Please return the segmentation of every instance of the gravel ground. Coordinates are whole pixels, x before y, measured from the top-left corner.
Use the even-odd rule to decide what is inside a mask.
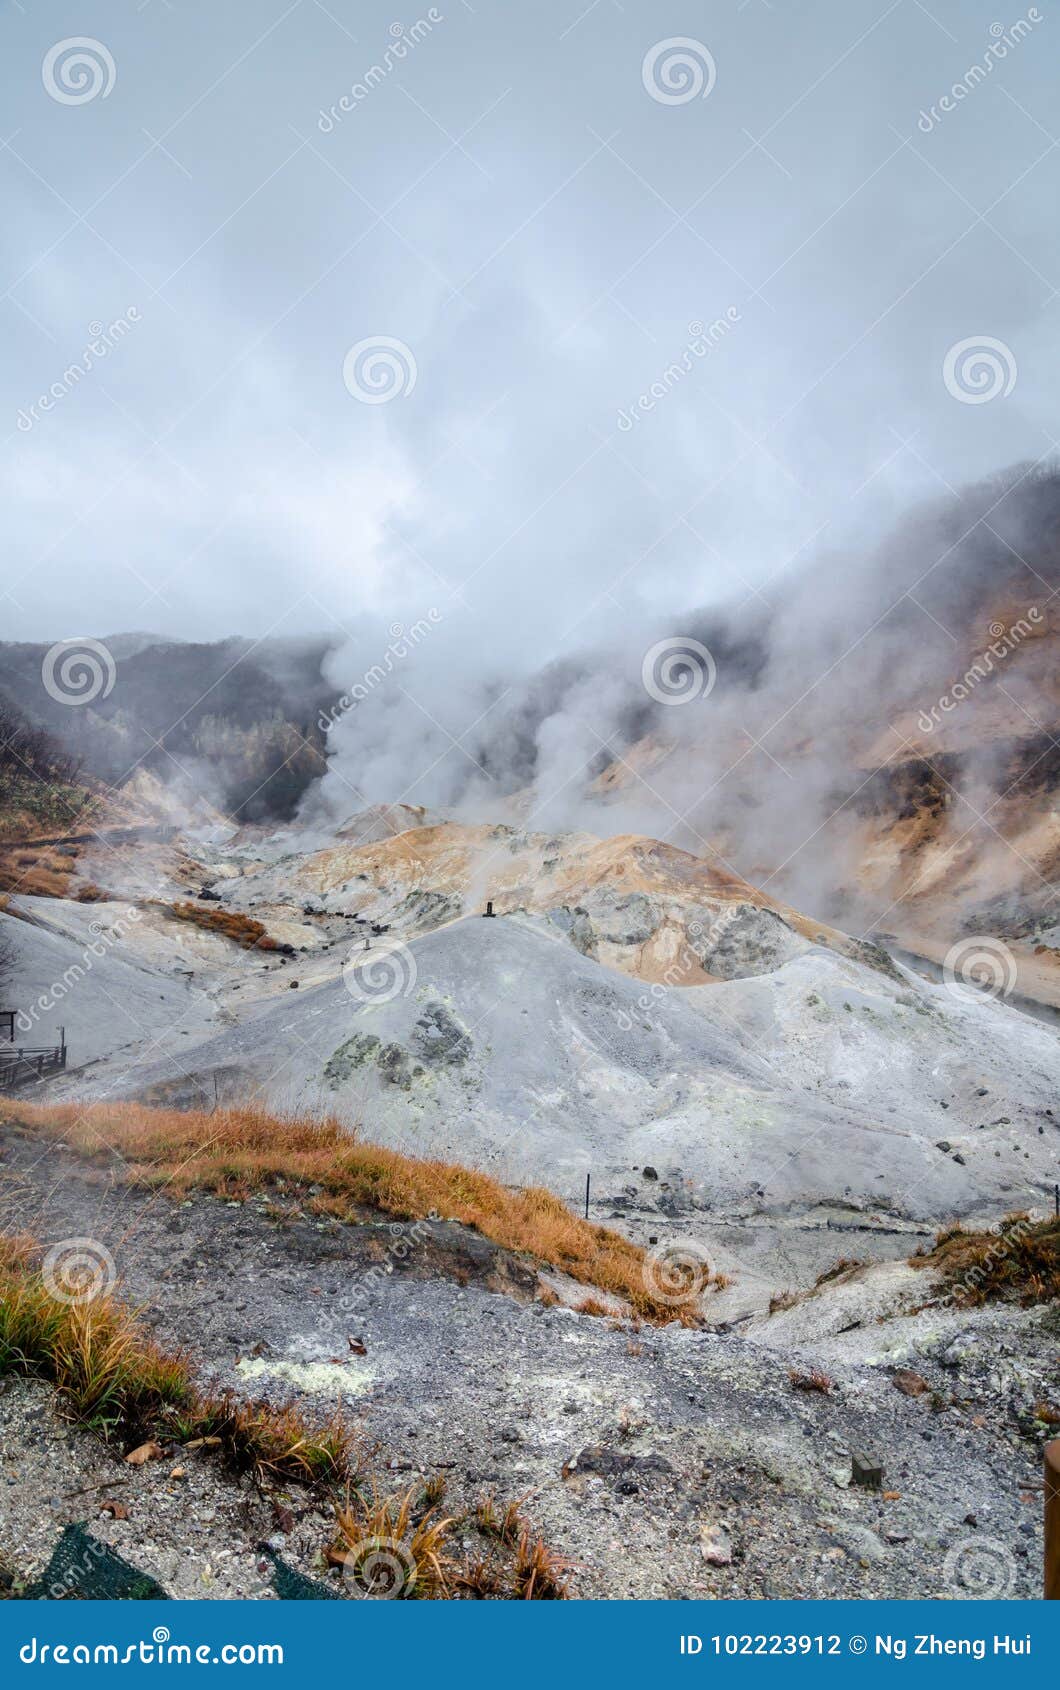
[[[1038,1594],[1041,1566],[1040,1426],[1032,1404],[1057,1393],[1058,1324],[1052,1311],[926,1316],[900,1322],[900,1356],[888,1351],[885,1326],[871,1356],[830,1341],[831,1393],[793,1390],[788,1369],[807,1369],[821,1336],[812,1330],[770,1347],[737,1334],[640,1329],[531,1302],[527,1270],[455,1224],[406,1228],[268,1219],[260,1202],[239,1206],[200,1196],[182,1203],[122,1187],[65,1154],[6,1131],[0,1168],[0,1226],[28,1225],[44,1243],[88,1235],[112,1251],[123,1292],[164,1339],[186,1344],[213,1382],[351,1418],[374,1448],[373,1465],[396,1492],[435,1472],[446,1475],[448,1512],[495,1492],[501,1503],[517,1497],[553,1548],[577,1563],[572,1586],[580,1597],[946,1597]],[[277,1531],[270,1501],[179,1455],[133,1474],[129,1518],[97,1529],[176,1594],[256,1595],[261,1538]],[[6,1480],[0,1488],[0,1560],[39,1566],[58,1523],[95,1516],[68,1493],[130,1471],[86,1435],[40,1412],[40,1387],[17,1384],[0,1401]],[[328,1522],[313,1512],[299,1523],[284,1551],[303,1571],[317,1571]],[[895,1365],[916,1366],[930,1388],[910,1398],[889,1381]],[[850,1485],[853,1456],[883,1465],[880,1491]],[[354,1357],[348,1338],[361,1339],[367,1354]]]

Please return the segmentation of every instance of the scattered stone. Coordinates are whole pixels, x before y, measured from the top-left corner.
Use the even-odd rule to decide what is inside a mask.
[[[864,1456],[854,1455],[852,1459],[851,1482],[862,1488],[874,1490],[881,1490],[884,1471],[882,1464]]]
[[[953,1339],[940,1354],[938,1359],[942,1366],[949,1369],[958,1369],[977,1357],[977,1339],[975,1333],[962,1333]]]
[[[703,1522],[700,1528],[700,1542],[702,1555],[709,1566],[726,1567],[732,1563],[732,1547],[730,1537],[717,1522]]]
[[[907,1396],[916,1397],[922,1395],[930,1389],[927,1381],[918,1373],[912,1370],[901,1369],[892,1376],[892,1382],[897,1389]]]

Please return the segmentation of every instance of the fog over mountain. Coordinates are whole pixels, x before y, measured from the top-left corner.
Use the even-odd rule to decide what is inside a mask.
[[[841,573],[910,503],[1052,451],[1051,327],[1059,233],[1042,215],[1058,164],[1048,136],[1051,20],[1041,15],[999,43],[986,0],[945,18],[907,3],[687,9],[671,19],[651,7],[456,8],[397,26],[383,6],[198,4],[180,8],[106,9],[93,23],[116,72],[105,97],[64,105],[41,82],[51,44],[86,27],[70,4],[5,19],[7,341],[3,486],[7,533],[2,633],[26,640],[156,626],[191,639],[317,632],[348,642],[340,686],[382,658],[391,634],[438,610],[445,630],[416,665],[449,673],[445,729],[463,735],[489,681],[531,674],[553,660],[669,621],[689,607],[726,601],[740,620],[787,615],[789,571],[823,545]],[[952,347],[987,336],[1004,344],[1015,382],[988,403],[958,403],[942,374]],[[351,347],[400,341],[398,394],[367,404],[343,380]],[[683,30],[693,41],[698,97],[674,99],[655,46]],[[956,101],[946,94],[982,61],[988,64]]]

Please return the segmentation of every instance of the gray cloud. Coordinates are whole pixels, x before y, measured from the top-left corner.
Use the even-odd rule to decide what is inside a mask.
[[[427,30],[376,5],[154,3],[142,9],[58,5],[5,21],[5,373],[3,634],[29,638],[145,627],[198,638],[318,629],[346,634],[333,678],[345,686],[380,659],[390,628],[442,611],[440,627],[341,730],[370,796],[457,795],[454,758],[490,791],[502,752],[471,725],[486,709],[519,751],[519,701],[533,673],[588,646],[638,659],[645,629],[667,629],[682,607],[724,602],[739,622],[784,623],[793,573],[823,549],[839,570],[913,500],[1051,450],[1051,330],[1060,233],[1042,210],[1055,196],[1048,13],[959,99],[946,95],[992,45],[993,4],[966,3],[957,19],[905,1],[839,0],[796,9],[625,6],[454,4]],[[630,695],[620,682],[579,695],[575,680],[559,726],[534,725],[535,765],[559,789],[598,737],[625,731]],[[89,29],[108,48],[117,73],[107,97],[65,105],[42,86],[41,63],[54,43]],[[642,60],[667,35],[697,35],[717,65],[710,97],[665,105],[645,91]],[[942,380],[948,349],[980,334],[1003,341],[1019,369],[1012,393],[985,404],[961,403]],[[347,349],[378,336],[402,341],[415,360],[415,385],[384,404],[362,403],[342,380]],[[63,372],[131,306],[136,326],[71,384]],[[951,103],[925,134],[921,113]]]

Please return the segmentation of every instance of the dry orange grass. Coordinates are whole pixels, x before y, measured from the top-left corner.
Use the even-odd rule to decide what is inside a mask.
[[[350,1488],[344,1505],[335,1507],[336,1533],[324,1552],[329,1565],[340,1567],[354,1594],[411,1600],[470,1599],[565,1600],[571,1595],[565,1577],[574,1565],[551,1550],[523,1519],[517,1502],[509,1504],[501,1518],[488,1497],[473,1514],[440,1518],[427,1495],[416,1488],[387,1498],[374,1486],[370,1492]],[[454,1539],[457,1531],[474,1524],[493,1552],[486,1556],[457,1558]]]
[[[274,950],[278,948],[277,942],[269,937],[263,924],[255,919],[244,914],[211,907],[207,908],[190,902],[169,905],[163,904],[159,906],[169,915],[231,939],[244,949]]]
[[[38,846],[0,845],[0,890],[27,896],[70,898],[76,862],[75,856],[61,852],[53,846]]]
[[[1008,1214],[998,1228],[985,1231],[966,1230],[958,1223],[938,1233],[931,1251],[917,1253],[908,1260],[913,1267],[935,1269],[947,1284],[949,1296],[956,1306],[977,1306],[992,1300],[1018,1301],[1025,1306],[1060,1299],[1060,1219],[1053,1217],[1032,1221],[1024,1211]]]
[[[110,1295],[99,1295],[77,1303],[56,1295],[35,1265],[36,1247],[27,1237],[0,1235],[0,1375],[11,1372],[52,1382],[73,1414],[88,1426],[130,1448],[151,1439],[206,1446],[231,1468],[301,1482],[341,1478],[349,1472],[350,1436],[336,1422],[311,1430],[296,1410],[240,1401],[230,1395],[202,1392],[193,1381],[191,1365],[181,1352],[168,1351],[139,1327],[130,1311]]]
[[[349,1221],[375,1210],[407,1221],[435,1214],[462,1222],[503,1248],[529,1254],[583,1284],[619,1297],[642,1318],[657,1324],[700,1324],[695,1302],[674,1307],[653,1295],[644,1272],[645,1251],[613,1231],[576,1217],[557,1196],[542,1188],[509,1190],[487,1175],[441,1161],[419,1159],[361,1141],[336,1122],[283,1118],[250,1107],[205,1113],[149,1108],[135,1103],[46,1106],[13,1101],[0,1102],[0,1123],[22,1125],[34,1134],[60,1139],[85,1156],[124,1157],[134,1182],[163,1186],[176,1197],[194,1187],[239,1199],[271,1188],[319,1186],[306,1207]],[[585,1312],[612,1314],[604,1304]]]

